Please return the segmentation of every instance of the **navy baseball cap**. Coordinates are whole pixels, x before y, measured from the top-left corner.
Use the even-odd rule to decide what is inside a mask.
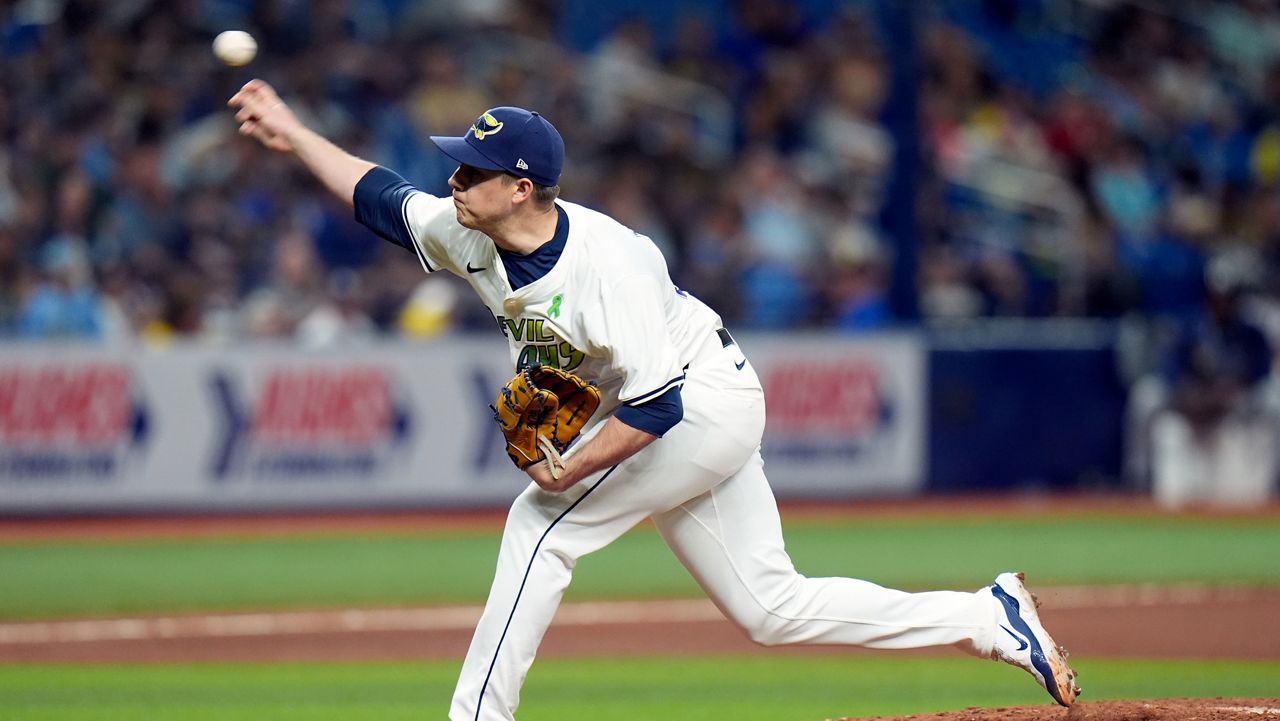
[[[447,155],[459,163],[483,169],[504,171],[518,177],[527,178],[539,185],[550,186],[558,185],[564,162],[564,142],[559,133],[551,123],[538,113],[515,107],[504,106],[490,109],[479,117],[463,137],[430,136],[431,140]]]

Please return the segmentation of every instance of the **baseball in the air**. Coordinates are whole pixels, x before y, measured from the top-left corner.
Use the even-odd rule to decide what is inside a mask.
[[[217,35],[213,42],[213,52],[220,61],[229,66],[238,67],[248,64],[255,57],[258,47],[254,38],[248,32],[237,30],[228,30]]]

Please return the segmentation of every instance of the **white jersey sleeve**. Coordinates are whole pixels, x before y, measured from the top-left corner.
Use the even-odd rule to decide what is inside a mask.
[[[458,227],[455,208],[451,199],[437,197],[417,190],[405,199],[404,218],[424,268],[430,273],[442,268],[461,276],[461,271],[447,251],[445,242]]]
[[[356,220],[386,239],[414,252],[425,270],[430,273],[444,268],[456,274],[462,274],[447,250],[447,242],[462,227],[457,224],[455,208],[451,199],[439,197],[420,191],[394,172],[379,166],[369,171],[357,184],[353,199]]]

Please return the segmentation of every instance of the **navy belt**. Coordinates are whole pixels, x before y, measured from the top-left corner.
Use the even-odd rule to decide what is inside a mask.
[[[721,341],[724,348],[735,343],[734,339],[728,331],[724,328],[720,328],[715,331]]]

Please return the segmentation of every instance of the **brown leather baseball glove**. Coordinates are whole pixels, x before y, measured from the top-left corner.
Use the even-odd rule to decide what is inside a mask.
[[[599,389],[573,374],[553,367],[535,364],[516,374],[501,390],[493,407],[495,420],[499,423],[506,441],[506,450],[515,465],[522,470],[542,460],[548,460],[552,476],[558,480],[564,468],[561,455],[578,436],[601,402]]]

